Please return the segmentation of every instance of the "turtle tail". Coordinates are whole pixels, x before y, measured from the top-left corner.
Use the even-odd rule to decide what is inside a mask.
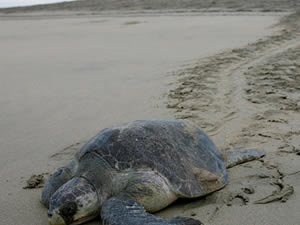
[[[240,164],[254,160],[258,159],[264,156],[265,154],[263,150],[251,149],[245,149],[243,150],[232,150],[226,151],[225,155],[226,167],[229,168],[230,168],[239,164]]]

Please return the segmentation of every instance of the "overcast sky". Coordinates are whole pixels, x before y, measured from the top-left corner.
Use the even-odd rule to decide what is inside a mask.
[[[70,0],[0,0],[0,8],[6,7],[21,6],[29,5],[40,4],[50,3],[66,1],[72,1]]]

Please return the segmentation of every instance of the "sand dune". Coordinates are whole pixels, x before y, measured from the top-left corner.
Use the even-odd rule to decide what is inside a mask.
[[[139,11],[144,10],[183,10],[181,9],[197,11],[261,11],[265,12],[272,11],[270,12],[279,11],[289,11],[290,9],[294,9],[300,6],[299,1],[293,0],[266,0],[262,1],[258,0],[241,0],[237,1],[227,0],[178,0],[146,0],[148,1],[140,0],[121,0],[123,1],[115,0],[79,0],[72,2],[66,2],[54,4],[33,6],[31,7],[23,7],[7,9],[0,9],[0,12],[12,13],[13,12],[28,12],[45,10],[48,11],[58,10],[93,11],[100,11],[113,10],[122,11],[135,10]]]

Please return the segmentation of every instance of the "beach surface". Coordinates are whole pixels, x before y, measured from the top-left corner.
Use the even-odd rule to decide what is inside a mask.
[[[212,225],[254,225],[299,225],[300,183],[299,151],[300,147],[299,91],[300,75],[299,13],[280,21],[285,14],[249,12],[227,13],[164,13],[158,12],[138,13],[103,13],[64,11],[48,12],[32,11],[22,8],[20,12],[9,14],[5,12],[0,15],[0,175],[0,222],[7,225],[29,224],[47,225],[47,211],[39,202],[41,189],[23,189],[27,180],[32,174],[51,173],[69,161],[78,149],[100,130],[114,124],[140,119],[183,119],[190,120],[210,135],[220,149],[249,148],[259,148],[267,151],[267,156],[262,160],[240,165],[229,170],[229,183],[226,188],[203,199],[180,201],[156,214],[166,218],[177,216],[193,217]],[[270,196],[259,205],[253,202]],[[88,224],[101,224],[98,220]]]

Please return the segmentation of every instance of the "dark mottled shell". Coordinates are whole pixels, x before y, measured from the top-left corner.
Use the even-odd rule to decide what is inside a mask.
[[[173,120],[141,120],[105,129],[100,132],[85,145],[77,155],[78,159],[91,152],[97,153],[113,168],[119,171],[144,169],[157,171],[167,178],[174,191],[179,195],[183,197],[194,197],[203,195],[219,189],[225,185],[226,181],[226,168],[223,159],[213,143],[206,134],[189,124],[183,121]]]

